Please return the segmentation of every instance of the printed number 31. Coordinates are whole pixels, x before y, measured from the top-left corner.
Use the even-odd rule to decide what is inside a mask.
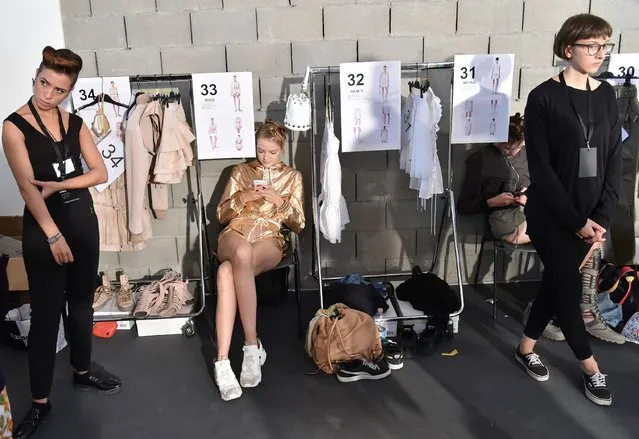
[[[348,85],[351,86],[357,85],[359,86],[363,86],[364,84],[363,79],[364,81],[364,75],[360,73],[361,74],[354,75],[356,74],[348,74]],[[357,82],[356,80],[357,77]]]
[[[471,78],[474,79],[475,79],[475,67],[471,67],[469,70],[467,67],[462,67],[461,70],[461,79],[467,79],[470,73]]]

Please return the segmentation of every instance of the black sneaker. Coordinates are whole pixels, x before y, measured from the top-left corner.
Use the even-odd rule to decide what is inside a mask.
[[[14,439],[28,439],[33,437],[41,423],[44,421],[51,411],[52,407],[50,402],[48,402],[43,404],[33,403],[27,414],[20,424],[18,425],[13,434]]]
[[[401,346],[397,343],[391,340],[385,340],[382,345],[385,357],[391,370],[397,370],[403,368],[403,351]]]
[[[384,378],[390,375],[391,371],[384,357],[375,362],[367,360],[359,360],[343,363],[337,371],[337,379],[341,382],[353,382],[361,380],[376,380]]]
[[[606,379],[607,375],[598,372],[590,376],[584,373],[583,374],[585,394],[587,398],[597,405],[606,406],[611,406],[612,398],[610,390],[608,389]]]
[[[548,380],[549,376],[549,372],[547,368],[541,361],[538,354],[534,353],[521,354],[518,347],[515,354],[515,358],[524,368],[529,376],[535,380],[540,382]]]

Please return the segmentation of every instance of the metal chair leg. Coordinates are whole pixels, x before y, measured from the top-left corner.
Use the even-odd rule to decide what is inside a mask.
[[[493,278],[493,319],[496,320],[497,316],[497,281],[498,261],[498,257],[499,253],[497,245],[494,244],[494,252],[493,250],[494,255]]]
[[[486,241],[485,237],[482,237],[481,244],[480,243],[479,253],[476,266],[476,271],[475,275],[474,284],[475,286],[478,285],[481,266],[481,264],[483,257],[484,246]]]
[[[297,250],[295,250],[294,255],[294,285],[297,305],[298,321],[298,335],[301,339],[303,336],[302,310],[301,300],[300,287],[300,274],[299,259],[297,254]]]

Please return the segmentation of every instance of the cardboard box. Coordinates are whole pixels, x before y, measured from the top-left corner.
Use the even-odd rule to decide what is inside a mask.
[[[7,275],[9,283],[9,291],[28,291],[29,287],[26,272],[22,255],[22,244],[20,240],[7,236],[0,235],[0,253],[10,257],[7,268]]]

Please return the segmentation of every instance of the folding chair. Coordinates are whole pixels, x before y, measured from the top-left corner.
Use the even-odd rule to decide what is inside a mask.
[[[490,232],[490,228],[486,225],[481,241],[474,282],[474,285],[477,285],[479,281],[479,276],[483,255],[484,247],[486,243],[492,244],[493,248],[494,261],[493,272],[493,319],[497,319],[497,268],[500,255],[505,257],[506,251],[513,254],[517,253],[532,254],[537,253],[534,247],[531,243],[525,244],[513,244],[505,241],[495,236]],[[501,264],[503,271],[503,278],[505,278],[505,269],[504,258],[502,256]]]

